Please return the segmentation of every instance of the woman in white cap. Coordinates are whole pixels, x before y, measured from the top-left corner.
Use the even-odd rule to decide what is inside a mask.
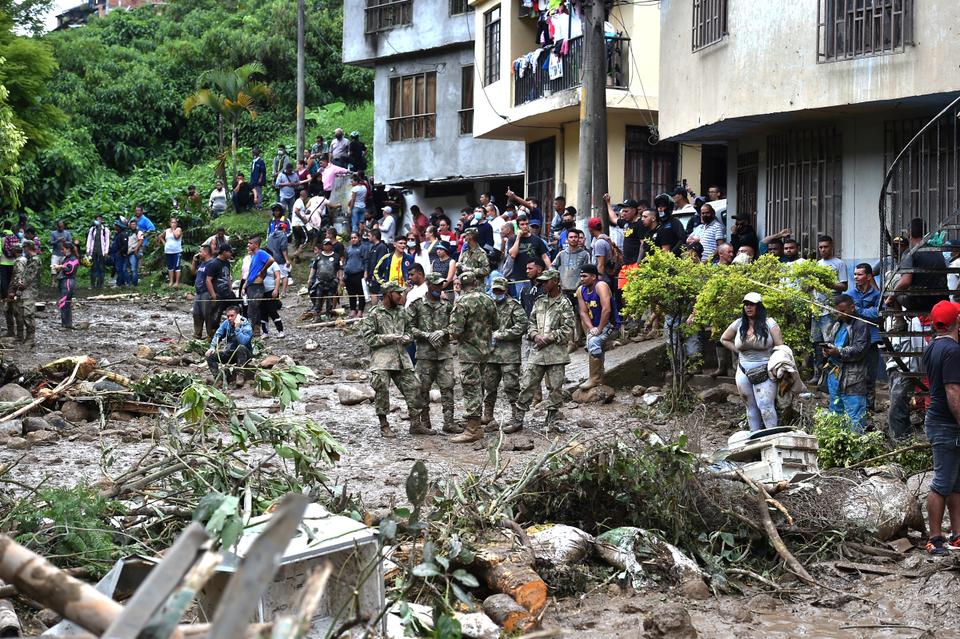
[[[739,362],[736,373],[736,384],[746,405],[748,423],[751,431],[777,427],[777,415],[775,402],[777,389],[776,385],[767,372],[767,365],[774,347],[784,344],[780,328],[772,318],[768,318],[760,293],[750,292],[744,296],[742,316],[731,324],[720,337],[722,345],[739,356]]]

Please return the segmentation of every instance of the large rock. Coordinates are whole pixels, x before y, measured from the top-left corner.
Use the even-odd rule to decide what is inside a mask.
[[[1,386],[0,387],[0,402],[12,402],[32,398],[30,391],[16,384],[11,383]]]
[[[154,350],[150,347],[146,345],[139,345],[136,350],[135,354],[137,358],[149,360],[154,359],[155,355]]]
[[[720,387],[711,387],[699,392],[697,396],[698,401],[702,403],[709,404],[713,403],[717,404],[724,403],[728,394],[726,390]]]
[[[51,431],[45,430],[41,430],[39,431],[31,432],[26,435],[27,440],[31,446],[48,445],[54,444],[60,438],[57,434]]]
[[[681,605],[676,602],[662,605],[647,615],[643,623],[645,634],[644,636],[650,639],[697,639],[697,632],[693,625],[689,612]]]
[[[593,536],[577,528],[561,524],[549,524],[529,527],[527,531],[536,559],[551,564],[568,564],[580,562],[590,554],[594,540]]]
[[[91,411],[85,406],[75,401],[67,401],[61,406],[60,411],[64,418],[69,422],[76,423],[88,421],[91,417]]]
[[[843,499],[841,509],[848,522],[862,529],[872,531],[879,540],[884,541],[891,539],[904,527],[923,530],[924,520],[918,499],[895,469],[885,467],[876,469],[867,469],[868,477],[857,485],[851,487]]]
[[[26,439],[19,437],[9,437],[6,442],[6,446],[11,450],[22,450],[27,449],[29,445]]]
[[[457,621],[460,623],[462,636],[470,639],[499,639],[501,634],[500,627],[495,623],[483,612],[465,613],[456,612],[454,615]]]
[[[46,421],[50,428],[49,429],[56,431],[62,431],[70,429],[74,426],[59,414],[55,413],[50,413],[44,417],[44,421]]]
[[[338,384],[335,388],[338,398],[341,404],[348,406],[359,404],[368,401],[372,401],[375,397],[375,392],[372,386],[355,384]]]
[[[600,385],[587,389],[576,389],[571,396],[572,401],[582,404],[593,403],[607,403],[611,402],[615,395],[615,391],[612,387],[605,385]]]
[[[29,416],[22,419],[22,434],[26,435],[33,432],[50,430],[51,426],[46,420],[38,417]]]

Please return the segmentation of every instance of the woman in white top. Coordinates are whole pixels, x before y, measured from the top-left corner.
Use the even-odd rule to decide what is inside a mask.
[[[218,180],[216,183],[216,187],[211,193],[209,197],[208,204],[212,217],[216,218],[226,210],[227,206],[227,195],[222,181]]]
[[[161,233],[161,240],[164,244],[164,252],[168,274],[168,284],[174,287],[179,286],[181,273],[180,268],[180,263],[182,252],[182,230],[178,225],[178,220],[175,218],[171,218],[169,228],[165,230]]]
[[[359,231],[360,224],[364,222],[366,207],[367,187],[364,182],[358,174],[354,173],[352,176],[352,186],[350,190],[350,199],[348,204],[348,208],[351,212],[351,231],[355,233]]]
[[[767,365],[774,347],[782,345],[783,341],[781,330],[774,320],[767,317],[760,293],[752,292],[744,296],[742,316],[731,324],[721,336],[721,344],[729,350],[739,355],[739,362],[736,373],[736,384],[746,405],[748,423],[751,431],[777,427],[776,397],[777,389],[776,384],[767,373]]]

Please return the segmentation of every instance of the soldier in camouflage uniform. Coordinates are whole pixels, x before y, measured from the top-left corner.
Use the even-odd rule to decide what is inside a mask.
[[[460,365],[460,375],[467,421],[465,432],[451,439],[453,443],[466,443],[482,439],[482,428],[480,422],[483,393],[483,368],[493,348],[491,344],[492,334],[499,328],[496,304],[483,291],[476,288],[479,282],[478,276],[471,272],[465,272],[460,277],[461,295],[457,300],[451,314],[449,329],[450,338],[458,341],[458,357]]]
[[[17,257],[14,263],[9,294],[12,301],[16,335],[17,340],[33,345],[35,340],[35,322],[34,318],[36,298],[39,287],[39,279],[41,266],[40,261],[37,257],[36,244],[31,241],[26,241],[16,248],[22,251]]]
[[[479,281],[483,281],[490,272],[490,266],[488,254],[478,245],[478,230],[474,227],[469,227],[462,232],[467,246],[461,253],[457,265],[457,270],[459,274],[470,272],[474,274]]]
[[[573,334],[574,314],[572,306],[560,288],[558,270],[548,269],[537,278],[546,293],[537,299],[532,310],[527,336],[534,344],[529,357],[520,395],[514,406],[516,410],[510,432],[520,430],[523,425],[524,414],[529,410],[531,399],[545,376],[549,393],[546,402],[547,414],[545,425],[548,430],[555,425],[562,402],[562,387],[566,365],[570,361],[567,346]]]
[[[437,434],[432,429],[429,410],[429,392],[434,383],[440,388],[444,423],[442,432],[458,434],[464,431],[454,425],[454,388],[453,357],[447,333],[453,304],[441,296],[446,278],[438,273],[432,273],[427,276],[428,294],[413,302],[407,309],[411,325],[411,332],[416,342],[416,373],[419,378],[422,408],[420,415],[421,421],[414,432],[418,434]]]
[[[499,327],[493,334],[494,349],[484,369],[483,386],[485,391],[483,413],[481,424],[486,425],[492,423],[497,396],[497,390],[502,380],[504,396],[512,406],[518,398],[520,389],[521,341],[528,328],[528,320],[521,304],[508,295],[508,283],[505,277],[496,277],[492,283],[492,293],[497,310]],[[511,432],[512,423],[504,426],[504,432]],[[487,431],[497,430],[487,427]]]
[[[360,321],[360,335],[371,349],[371,363],[372,385],[375,391],[375,405],[382,437],[396,437],[391,429],[386,416],[389,411],[388,383],[391,379],[404,396],[410,415],[411,433],[420,422],[419,412],[421,408],[420,385],[405,347],[413,341],[409,317],[402,303],[403,288],[395,282],[387,282],[382,287],[383,301]]]

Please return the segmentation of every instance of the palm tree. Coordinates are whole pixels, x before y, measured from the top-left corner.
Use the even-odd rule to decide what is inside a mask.
[[[204,107],[211,109],[217,114],[220,153],[222,159],[224,154],[223,132],[224,122],[230,127],[233,183],[236,177],[237,128],[242,117],[249,115],[251,119],[256,119],[258,105],[273,96],[269,86],[264,82],[253,79],[253,76],[264,75],[266,71],[264,65],[259,62],[251,62],[233,70],[225,69],[208,70],[201,74],[197,82],[198,89],[184,99],[183,107],[185,115],[189,116],[195,108]]]

